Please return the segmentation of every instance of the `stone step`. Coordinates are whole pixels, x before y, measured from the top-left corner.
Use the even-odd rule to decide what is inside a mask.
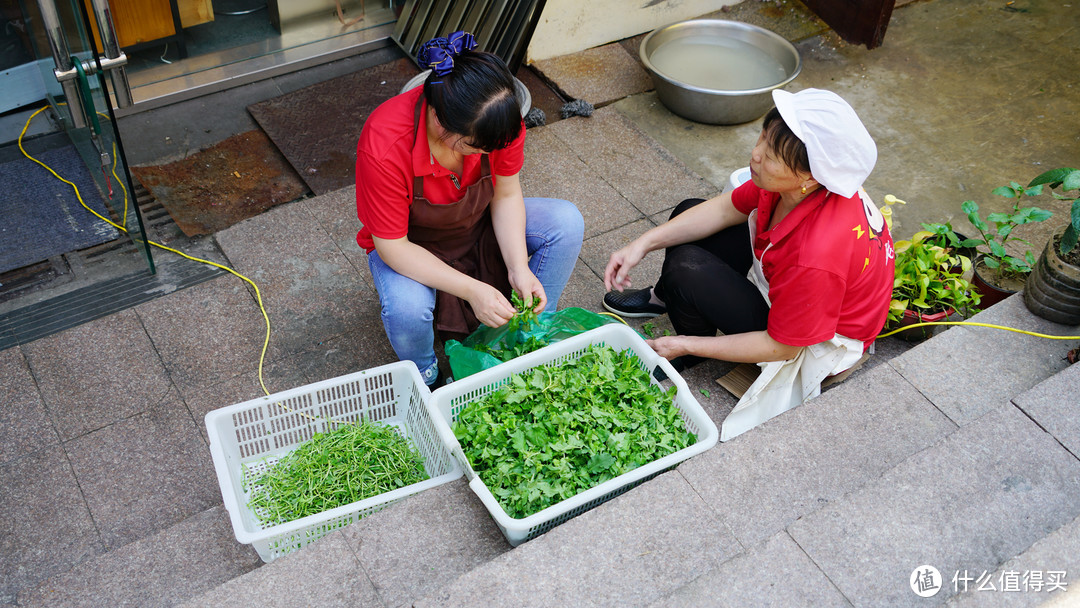
[[[169,606],[204,592],[218,585],[257,568],[261,563],[255,551],[249,546],[236,543],[227,512],[220,505],[194,515],[161,531],[85,561],[65,572],[49,578],[36,587],[18,595],[18,606]]]
[[[1080,572],[1080,518],[1076,518],[1037,542],[1023,552],[1002,564],[996,571],[976,571],[967,569],[956,572],[941,572],[947,589],[954,586],[961,591],[946,603],[951,608],[1018,608],[1040,606],[1080,606],[1080,584],[1076,580],[1076,573]]]
[[[888,597],[901,604],[917,598],[906,585],[913,568],[938,558],[941,572],[964,560],[993,569],[1079,514],[1080,480],[1077,459],[1064,447],[1079,446],[1075,412],[1055,409],[1052,403],[1076,385],[1080,367],[1051,361],[1062,344],[1013,333],[966,327],[950,329],[891,361],[860,373],[809,403],[772,420],[512,550],[464,479],[421,493],[335,533],[309,547],[193,598],[187,606],[250,604],[287,605],[300,601],[328,605],[415,606],[608,604],[653,605],[743,605],[766,598],[779,605],[873,605],[866,598]],[[980,321],[1060,334],[1068,331],[1032,317],[1017,298],[984,312]],[[974,344],[992,361],[1012,361],[1006,373],[984,374],[979,362],[967,366]],[[946,373],[968,392],[976,385],[986,388],[969,399],[954,398],[943,388]],[[993,449],[1002,440],[1024,448],[1001,456]],[[868,581],[849,562],[877,573]],[[891,549],[878,556],[879,540]],[[899,510],[903,504],[917,520]]]
[[[479,501],[462,478],[410,497],[331,534],[295,553],[281,557],[257,570],[238,577],[202,594],[184,605],[189,607],[276,606],[406,606],[414,599],[436,590],[479,565],[489,561],[511,549]]]
[[[940,442],[904,461],[864,488],[793,523],[788,529],[792,538],[854,606],[889,606],[926,605],[910,588],[908,578],[917,567],[931,565],[941,572],[996,570],[1001,564],[1080,515],[1080,462],[1013,404],[1002,403]],[[940,603],[956,593],[946,587],[934,599]]]

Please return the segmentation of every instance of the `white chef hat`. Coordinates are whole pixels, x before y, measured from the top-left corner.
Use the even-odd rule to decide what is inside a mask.
[[[836,94],[830,91],[810,88],[794,93],[777,89],[772,91],[773,100],[781,116],[789,128],[806,145],[811,173],[815,180],[830,191],[845,197],[854,196],[874,167],[877,157],[877,151],[875,143],[863,124],[849,104]]]

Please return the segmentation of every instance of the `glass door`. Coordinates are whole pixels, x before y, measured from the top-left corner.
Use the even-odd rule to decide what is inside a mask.
[[[131,239],[152,274],[155,266],[135,197],[114,115],[114,105],[125,106],[131,103],[124,67],[126,58],[116,44],[105,0],[2,0],[5,32],[18,31],[19,53],[1,57],[8,65],[0,65],[0,146],[6,151],[0,160],[22,163],[3,175],[5,191],[17,187],[27,190],[21,219],[28,226],[3,225],[4,231],[34,230],[45,239],[58,238],[56,248],[69,242],[72,251],[105,239]],[[62,227],[73,228],[75,236],[64,240]],[[62,180],[72,181],[79,191],[69,186],[56,186]],[[68,223],[68,227],[43,225],[50,222]],[[28,157],[42,167],[26,165]]]

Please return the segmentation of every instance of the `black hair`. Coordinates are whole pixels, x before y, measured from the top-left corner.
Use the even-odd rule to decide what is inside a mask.
[[[808,156],[805,144],[794,133],[782,118],[778,109],[774,107],[765,117],[762,128],[765,138],[774,152],[778,155],[780,160],[789,168],[796,172],[811,173]]]
[[[514,79],[505,63],[497,56],[483,51],[464,51],[454,57],[453,71],[441,76],[431,73],[424,83],[424,95],[428,105],[433,109],[440,124],[448,131],[466,137],[469,145],[487,152],[507,147],[519,134],[522,120],[520,106],[516,96]]]

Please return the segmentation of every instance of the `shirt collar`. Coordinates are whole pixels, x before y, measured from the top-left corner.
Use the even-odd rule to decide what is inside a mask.
[[[770,235],[770,241],[775,243],[788,235],[808,216],[823,205],[829,194],[827,189],[822,187],[811,193],[792,210],[772,231]],[[779,200],[778,195],[771,204],[774,209]]]
[[[413,175],[418,176],[435,175],[437,166],[432,160],[431,152],[426,134],[427,132],[426,122],[427,112],[427,102],[421,97],[419,101],[421,105],[417,128],[415,132],[415,141],[412,150]],[[422,87],[418,87],[421,91],[422,97]]]

